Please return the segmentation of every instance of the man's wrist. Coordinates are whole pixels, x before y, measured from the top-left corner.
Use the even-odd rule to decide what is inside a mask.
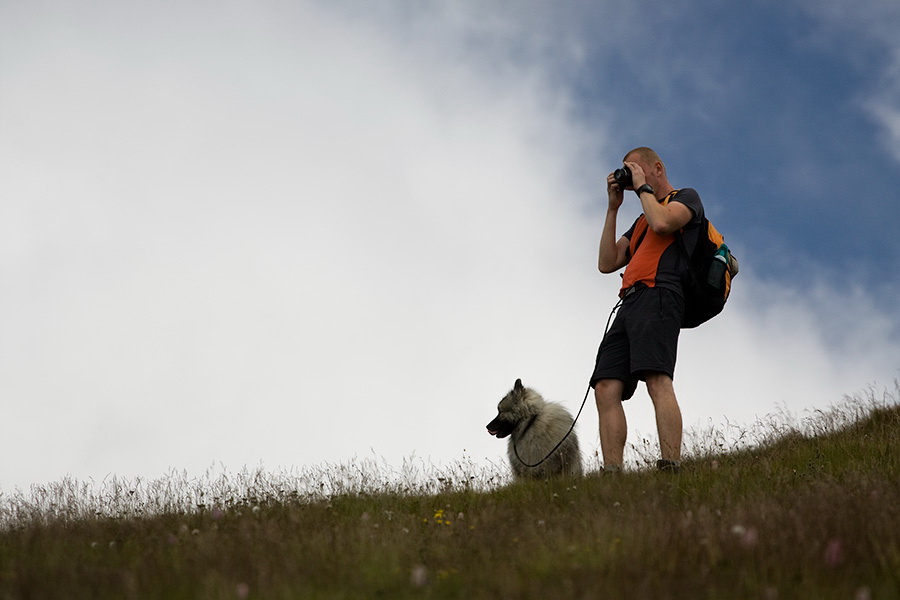
[[[639,198],[643,193],[655,194],[654,189],[648,183],[644,183],[635,190]]]

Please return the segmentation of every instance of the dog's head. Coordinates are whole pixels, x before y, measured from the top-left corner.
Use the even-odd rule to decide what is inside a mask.
[[[521,379],[517,379],[513,388],[498,404],[498,415],[486,426],[488,433],[499,438],[504,438],[510,435],[519,423],[523,421],[527,412],[529,390],[523,386]]]

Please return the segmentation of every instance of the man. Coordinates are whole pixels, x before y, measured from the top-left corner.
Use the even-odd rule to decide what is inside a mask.
[[[621,470],[627,430],[623,401],[633,396],[639,380],[645,381],[655,412],[661,455],[657,466],[661,470],[677,472],[680,468],[682,432],[682,417],[673,386],[678,337],[684,311],[684,300],[681,285],[682,275],[689,266],[675,234],[681,230],[689,253],[697,242],[699,225],[704,215],[703,205],[696,191],[688,188],[677,190],[669,183],[665,166],[656,152],[646,147],[631,150],[622,161],[631,171],[632,183],[624,189],[636,191],[644,212],[623,236],[617,239],[617,215],[624,198],[624,190],[612,173],[607,177],[608,207],[599,250],[599,271],[610,274],[626,266],[620,293],[622,305],[599,350],[591,384],[594,389],[600,424],[600,439],[605,471]]]

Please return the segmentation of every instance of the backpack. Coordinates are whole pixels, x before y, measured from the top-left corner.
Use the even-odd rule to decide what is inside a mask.
[[[725,243],[723,237],[704,215],[699,225],[689,226],[699,228],[697,241],[693,253],[688,253],[681,230],[675,234],[682,251],[682,256],[688,260],[688,268],[681,277],[685,303],[685,311],[681,328],[694,328],[719,314],[723,309],[730,294],[732,278],[738,273],[738,263]]]
[[[708,219],[704,216],[698,224],[688,225],[685,229],[699,228],[698,236],[694,251],[689,254],[681,229],[674,234],[689,267],[682,276],[682,286],[685,307],[681,329],[694,328],[716,316],[722,311],[731,291],[731,281],[738,272],[738,262],[724,243],[724,238],[716,229]],[[645,223],[645,228],[641,233],[631,251],[633,255],[644,238],[649,228]],[[663,203],[668,203],[668,197]]]

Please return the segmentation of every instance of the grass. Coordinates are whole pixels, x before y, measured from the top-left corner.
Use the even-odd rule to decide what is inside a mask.
[[[808,598],[861,600],[900,597],[900,449],[900,411],[892,394],[876,400],[871,390],[866,398],[850,398],[839,407],[798,420],[781,415],[734,435],[719,431],[695,432],[682,475],[674,476],[639,467],[618,475],[593,474],[581,479],[510,483],[505,466],[486,471],[464,460],[441,473],[409,461],[398,471],[372,460],[275,474],[252,470],[193,479],[176,472],[154,482],[109,480],[97,486],[68,480],[0,498],[0,598],[692,598]]]

